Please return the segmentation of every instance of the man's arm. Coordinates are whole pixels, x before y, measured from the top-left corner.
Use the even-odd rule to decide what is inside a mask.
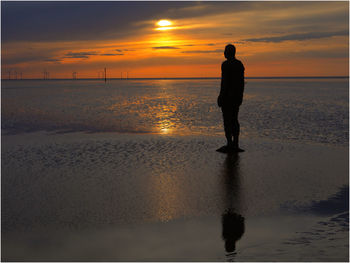
[[[217,102],[219,107],[222,107],[224,95],[226,92],[227,85],[225,85],[226,78],[225,69],[225,65],[226,64],[222,63],[221,70],[221,83],[220,94],[219,94]]]
[[[241,64],[240,80],[239,90],[240,88],[240,104],[241,104],[243,100],[244,86],[245,86],[244,73],[245,69],[242,63]]]

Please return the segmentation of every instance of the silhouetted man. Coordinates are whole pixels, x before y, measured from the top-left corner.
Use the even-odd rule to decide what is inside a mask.
[[[241,152],[245,151],[239,148],[239,140],[240,126],[238,120],[239,107],[242,104],[244,87],[244,71],[245,69],[241,61],[237,60],[235,57],[236,50],[234,45],[230,44],[225,47],[224,55],[227,60],[223,62],[221,68],[222,72],[221,85],[220,93],[218,99],[218,105],[221,109],[223,114],[224,128],[225,132],[225,136],[227,140],[227,145],[224,151],[231,152],[229,151],[237,152]]]

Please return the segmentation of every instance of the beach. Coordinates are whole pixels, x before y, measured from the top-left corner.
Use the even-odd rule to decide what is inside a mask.
[[[7,261],[334,261],[348,261],[348,249],[348,126],[347,79],[316,80],[248,80],[245,100],[240,113],[242,132],[241,146],[246,152],[229,156],[215,151],[225,143],[220,112],[215,104],[218,80],[192,80],[115,82],[106,85],[87,81],[75,82],[28,82],[20,85],[10,81],[2,91],[2,260]],[[44,85],[52,85],[52,89],[43,94]],[[230,235],[228,229],[235,229],[235,235]]]
[[[224,243],[221,236],[221,216],[229,206],[231,190],[234,194],[232,208],[245,218],[245,232],[241,241],[237,242],[236,261],[262,260],[297,261],[301,260],[340,261],[346,260],[348,243],[347,216],[338,221],[333,220],[347,213],[345,205],[337,211],[337,205],[347,202],[347,195],[332,200],[348,182],[347,163],[348,159],[347,148],[265,142],[242,141],[246,152],[239,155],[238,165],[227,169],[227,156],[214,151],[223,139],[203,137],[191,137],[185,138],[130,135],[116,136],[112,134],[96,135],[49,135],[45,136],[33,134],[15,142],[3,141],[3,174],[12,174],[2,179],[3,195],[3,245],[2,254],[4,258],[19,261],[26,260],[63,261],[67,260],[138,261],[148,260],[175,261],[225,261]],[[323,207],[326,211],[314,209],[318,202],[336,203]],[[232,189],[228,190],[226,185],[232,185]],[[233,180],[229,184],[224,180]]]
[[[344,1],[26,1],[1,1],[1,262],[18,262],[349,262],[349,2]]]

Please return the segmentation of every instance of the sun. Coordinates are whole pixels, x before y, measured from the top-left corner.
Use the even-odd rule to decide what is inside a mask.
[[[164,31],[174,29],[177,27],[173,27],[173,22],[170,21],[165,19],[161,19],[163,20],[159,20],[156,24],[157,26],[158,27],[154,29],[157,30],[159,30]]]
[[[173,23],[168,20],[163,19],[163,20],[158,21],[157,24],[158,26],[162,27],[166,27],[172,25],[172,24]]]

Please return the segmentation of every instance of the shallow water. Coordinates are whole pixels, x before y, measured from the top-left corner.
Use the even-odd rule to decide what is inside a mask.
[[[348,256],[348,171],[347,163],[348,156],[346,147],[336,147],[313,145],[290,144],[267,141],[242,140],[242,144],[247,152],[234,157],[215,152],[216,147],[222,143],[222,138],[203,136],[180,136],[96,134],[59,134],[51,135],[34,133],[21,136],[15,135],[7,136],[2,145],[2,259],[60,261],[65,260],[140,261],[144,260],[159,261],[219,261],[235,259],[239,261],[303,261],[312,260],[329,261],[346,260]],[[221,220],[225,214],[238,214],[244,218],[244,227],[241,238],[235,241],[236,247],[234,253],[226,252],[222,232],[224,227]],[[231,224],[237,227],[234,219]]]
[[[43,131],[73,132],[77,131],[94,132],[149,133],[183,135],[210,135],[223,136],[221,111],[215,103],[219,91],[220,79],[193,79],[191,80],[113,80],[106,83],[92,80],[22,81],[2,81],[2,134],[45,130]],[[242,138],[268,138],[276,140],[287,140],[347,145],[348,141],[348,78],[335,79],[248,79],[245,89],[244,102],[240,111]]]
[[[292,79],[248,80],[244,103],[241,108],[242,146],[247,152],[232,157],[214,151],[224,143],[221,114],[216,105],[219,80],[115,80],[105,83],[97,81],[2,81],[2,143],[1,147],[2,221],[2,260],[23,261],[269,261],[347,261],[349,256],[348,215],[348,173],[348,79]]]

